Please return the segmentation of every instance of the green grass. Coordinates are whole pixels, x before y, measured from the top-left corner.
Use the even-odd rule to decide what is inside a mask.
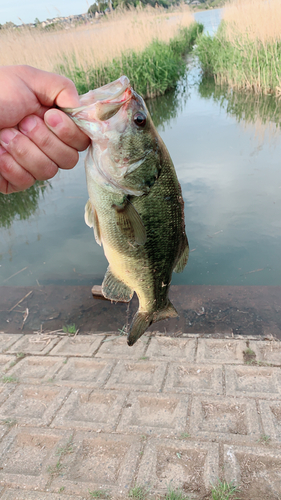
[[[64,333],[66,333],[75,334],[77,330],[75,324],[70,324],[72,325],[67,325],[62,328]]]
[[[10,428],[11,427],[12,427],[17,424],[17,420],[15,419],[7,418],[9,419],[2,420],[2,424],[3,424]]]
[[[251,40],[247,35],[235,34],[236,38],[230,42],[226,36],[226,27],[224,22],[222,21],[215,36],[203,35],[198,39],[196,51],[204,73],[213,76],[218,84],[227,84],[234,88],[251,90],[257,93],[280,93],[281,81],[281,41],[267,42],[262,43],[259,39]]]
[[[258,441],[258,442],[263,444],[266,445],[264,444],[269,444],[271,440],[271,437],[265,434],[263,434]]]
[[[189,500],[189,497],[186,496],[180,488],[174,489],[169,485],[168,491],[165,497],[165,500]]]
[[[130,490],[128,495],[129,497],[130,498],[138,500],[144,500],[146,499],[148,494],[148,490],[146,487],[142,486],[135,486]]]
[[[155,40],[142,52],[129,51],[123,54],[120,58],[116,58],[104,65],[86,70],[80,67],[74,54],[70,60],[65,57],[64,61],[54,70],[65,75],[73,80],[79,93],[82,94],[106,84],[117,79],[122,75],[128,76],[134,89],[144,97],[152,97],[163,94],[168,90],[175,87],[179,78],[184,75],[186,64],[182,56],[191,50],[197,38],[198,34],[203,31],[203,24],[193,23],[189,28],[180,28],[176,37],[172,38],[168,43],[157,40]]]
[[[255,356],[255,353],[251,348],[247,348],[244,352],[244,354],[251,356]]]
[[[3,376],[1,380],[4,383],[18,383],[19,381],[20,380],[16,377],[10,376]]]
[[[51,475],[54,476],[60,473],[65,467],[62,462],[63,457],[73,452],[73,444],[72,439],[73,441],[73,435],[71,435],[69,439],[65,445],[61,447],[59,447],[56,451],[56,456],[58,456],[58,460],[55,464],[51,466],[51,465],[47,468],[47,472]]]
[[[89,489],[89,494],[91,498],[91,499],[96,498],[106,499],[109,498],[109,495],[107,491],[102,489],[98,490],[90,491]]]
[[[238,493],[238,488],[231,483],[227,483],[226,481],[222,481],[218,480],[217,484],[212,487],[211,495],[211,499],[214,500],[239,500],[235,493]]]

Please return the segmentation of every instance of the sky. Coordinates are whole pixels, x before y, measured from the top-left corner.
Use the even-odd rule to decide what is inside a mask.
[[[58,17],[86,13],[90,5],[94,4],[94,0],[36,0],[0,0],[0,25],[10,21],[18,25],[25,23],[32,23],[37,17],[41,22],[49,18]]]

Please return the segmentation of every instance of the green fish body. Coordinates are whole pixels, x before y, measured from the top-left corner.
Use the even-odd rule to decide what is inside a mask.
[[[177,316],[177,312],[169,300],[168,295],[172,272],[182,272],[188,260],[188,243],[185,231],[184,214],[184,205],[180,185],[170,156],[163,142],[155,128],[142,98],[131,89],[128,78],[122,77],[116,81],[81,97],[81,108],[66,110],[78,125],[92,140],[85,163],[89,199],[85,208],[85,222],[93,228],[96,240],[102,246],[109,264],[102,286],[103,295],[110,300],[128,302],[136,291],[139,301],[139,308],[134,317],[128,333],[128,344],[132,346],[152,323],[170,317]]]

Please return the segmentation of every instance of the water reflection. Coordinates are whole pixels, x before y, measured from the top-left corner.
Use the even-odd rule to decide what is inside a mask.
[[[50,183],[45,183],[43,184],[38,182],[34,185],[25,191],[21,192],[13,193],[7,196],[0,193],[0,227],[9,228],[12,224],[15,219],[20,220],[26,220],[33,214],[34,214],[38,207],[40,197],[44,195],[47,186],[51,186]]]
[[[207,99],[211,99],[223,109],[225,110],[228,115],[235,117],[238,123],[260,125],[267,125],[271,124],[276,126],[274,127],[269,127],[269,131],[273,134],[275,129],[280,129],[281,117],[281,111],[280,100],[271,95],[256,94],[249,92],[239,92],[224,86],[222,87],[214,83],[214,79],[203,77],[199,84],[198,90],[201,97]]]
[[[159,131],[163,131],[168,127],[166,126],[171,126],[171,122],[176,119],[178,115],[182,112],[190,95],[187,82],[187,72],[185,77],[181,79],[176,88],[170,91],[166,94],[164,100],[162,95],[153,99],[148,99],[146,103],[155,126]]]

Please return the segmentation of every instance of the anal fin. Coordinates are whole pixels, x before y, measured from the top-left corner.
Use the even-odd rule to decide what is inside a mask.
[[[105,298],[115,301],[125,302],[129,302],[132,298],[134,291],[125,284],[114,275],[109,266],[104,278],[102,285],[102,292]]]

